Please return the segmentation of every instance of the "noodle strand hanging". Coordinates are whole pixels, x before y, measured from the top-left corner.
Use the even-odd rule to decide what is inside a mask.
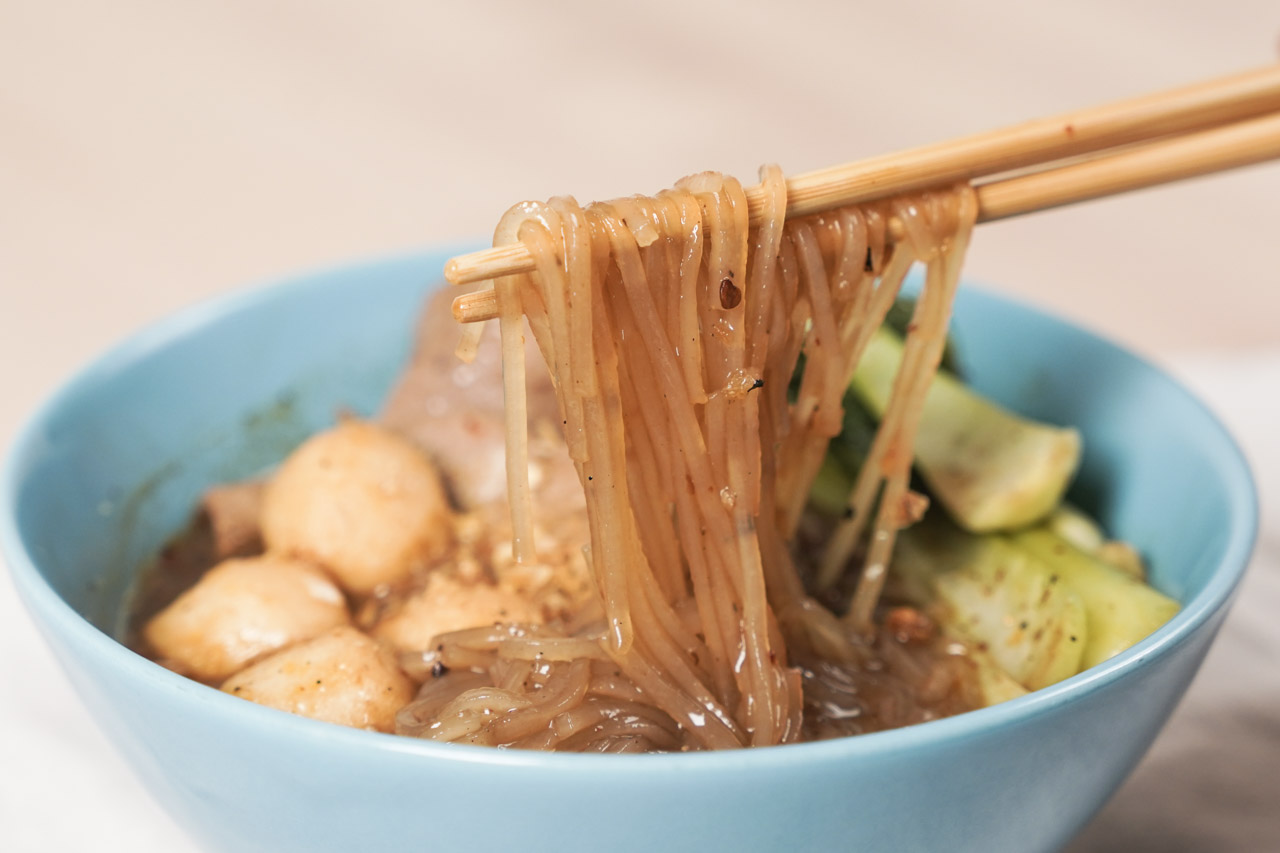
[[[401,715],[401,730],[438,739],[538,748],[626,751],[715,748],[786,743],[805,737],[805,707],[846,690],[848,667],[865,658],[884,572],[897,530],[916,518],[921,500],[909,492],[910,450],[926,391],[939,362],[959,267],[977,210],[969,187],[785,221],[786,184],[776,166],[763,168],[764,206],[758,225],[748,223],[746,197],[739,182],[712,172],[695,175],[653,198],[633,198],[581,208],[570,198],[518,205],[502,219],[494,243],[521,242],[535,260],[535,272],[500,279],[495,287],[502,334],[508,422],[508,475],[517,561],[533,559],[524,396],[523,337],[526,321],[551,372],[568,450],[586,495],[590,540],[584,551],[599,596],[598,618],[571,625],[466,631],[441,636],[437,658],[447,667]],[[850,498],[848,518],[838,524],[814,567],[793,550],[810,488],[843,421],[842,399],[856,365],[917,259],[927,270],[889,408]],[[812,572],[814,589],[830,587],[853,564],[862,573],[843,623],[804,592],[803,573]],[[889,241],[889,219],[901,224],[902,239]]]

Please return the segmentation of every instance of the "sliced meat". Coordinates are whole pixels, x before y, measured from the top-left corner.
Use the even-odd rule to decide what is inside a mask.
[[[256,553],[262,550],[262,541],[259,520],[266,481],[256,479],[213,486],[207,491],[201,500],[200,509],[208,518],[213,537],[215,552],[220,559]]]
[[[460,291],[443,289],[429,299],[418,325],[415,349],[410,362],[387,401],[379,420],[410,438],[427,452],[445,474],[455,501],[463,508],[472,508],[506,496],[502,372],[497,323],[489,323],[474,363],[464,365],[454,353],[461,331],[451,312],[451,301]],[[551,380],[530,333],[525,333],[529,416],[533,433],[547,432],[547,427],[558,423],[558,409]]]

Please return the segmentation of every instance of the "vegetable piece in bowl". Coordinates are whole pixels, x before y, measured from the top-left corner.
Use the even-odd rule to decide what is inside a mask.
[[[1078,467],[1081,450],[1078,431],[1041,424],[1013,415],[973,392],[944,370],[935,377],[925,400],[914,451],[919,473],[956,522],[974,533],[1014,528],[1040,520],[1060,503]],[[902,341],[889,329],[881,329],[872,339],[850,385],[859,401],[879,417],[883,416],[903,354]]]

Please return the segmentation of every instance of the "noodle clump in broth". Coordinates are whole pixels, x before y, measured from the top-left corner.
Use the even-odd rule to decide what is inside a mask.
[[[786,184],[777,167],[765,167],[761,215],[749,222],[747,197],[737,180],[714,173],[697,174],[658,194],[581,207],[569,197],[515,206],[499,222],[494,245],[521,243],[537,262],[535,271],[496,280],[507,416],[507,472],[516,562],[535,560],[525,403],[524,333],[530,329],[551,373],[567,448],[585,492],[590,541],[583,552],[599,596],[565,621],[545,626],[500,625],[442,634],[421,662],[427,683],[396,719],[397,732],[439,740],[530,748],[618,752],[759,746],[856,733],[929,719],[977,706],[966,685],[963,656],[946,654],[938,642],[897,642],[914,631],[910,624],[883,625],[876,608],[897,531],[921,517],[925,499],[910,491],[911,450],[925,395],[941,358],[953,295],[976,213],[974,193],[967,185],[786,220]],[[842,399],[857,363],[916,261],[927,267],[888,407],[840,522],[803,544],[803,511],[831,439],[842,429]],[[805,578],[835,578],[859,566],[848,610],[840,617],[805,593]]]

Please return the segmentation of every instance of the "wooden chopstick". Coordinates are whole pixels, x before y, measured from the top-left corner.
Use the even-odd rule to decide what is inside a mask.
[[[1280,157],[1280,114],[1279,110],[1271,114],[1195,133],[1165,139],[1082,162],[1010,179],[996,181],[976,187],[979,206],[978,222],[987,222],[1259,163]]]
[[[905,192],[988,176],[1133,143],[1204,129],[1280,110],[1280,64],[1257,70],[953,140],[795,176],[787,180],[788,218]],[[467,284],[532,270],[532,259],[522,246],[512,244],[453,258],[444,267],[445,278],[453,284]],[[763,189],[753,187],[746,189],[750,218],[755,222],[763,207]]]
[[[1189,86],[1121,101],[853,163],[807,173],[788,180],[787,216],[798,216],[906,192],[984,177],[1138,142],[1196,131],[1280,110],[1280,64]],[[754,191],[758,196],[757,207],[763,204],[763,189],[753,187],[747,190],[749,204]]]
[[[975,188],[979,209],[977,222],[988,222],[1077,202],[1125,192],[1280,158],[1280,110],[1273,114],[1183,136],[1165,139],[1086,161],[1023,176],[982,184]],[[453,303],[453,314],[460,323],[476,322],[497,316],[493,291],[483,290],[457,297]]]

